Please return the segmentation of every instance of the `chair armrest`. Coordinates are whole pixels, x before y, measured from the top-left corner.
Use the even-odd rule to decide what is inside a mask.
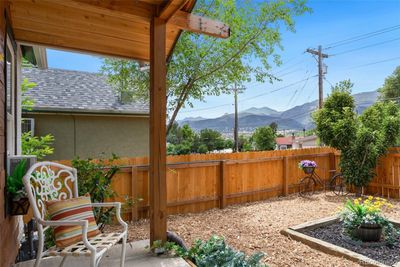
[[[92,203],[92,206],[95,207],[110,207],[121,208],[121,203],[119,202],[105,202],[101,203]]]
[[[81,226],[83,227],[88,225],[88,221],[84,220],[79,220],[75,221],[71,220],[55,220],[57,221],[51,220],[44,220],[40,222],[40,223],[45,226]]]
[[[115,207],[116,209],[116,217],[118,221],[123,227],[125,233],[127,230],[128,226],[126,222],[122,220],[121,215],[121,203],[119,202],[105,202],[101,203],[92,203],[92,207]]]

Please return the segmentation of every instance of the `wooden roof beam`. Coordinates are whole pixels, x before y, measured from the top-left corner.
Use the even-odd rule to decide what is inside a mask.
[[[169,24],[174,26],[182,30],[198,33],[220,38],[228,38],[230,35],[230,29],[228,25],[224,23],[207,18],[196,15],[186,12],[178,10],[169,21]]]
[[[188,1],[189,0],[170,0],[166,5],[161,11],[159,14],[159,18],[164,20],[167,21],[178,11],[182,9]]]

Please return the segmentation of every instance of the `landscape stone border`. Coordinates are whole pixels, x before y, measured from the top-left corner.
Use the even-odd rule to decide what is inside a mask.
[[[300,231],[305,230],[312,230],[320,227],[325,226],[336,223],[340,220],[337,216],[331,216],[301,224],[281,230],[281,234],[282,234],[291,238],[294,240],[302,242],[310,247],[331,255],[342,257],[355,262],[363,266],[376,267],[391,267],[386,265],[361,254],[354,252],[350,250],[304,234]],[[400,222],[392,220],[390,220],[395,226],[400,227]],[[398,262],[392,266],[396,267],[400,267],[400,262]]]

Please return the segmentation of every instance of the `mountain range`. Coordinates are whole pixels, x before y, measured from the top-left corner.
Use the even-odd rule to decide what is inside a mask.
[[[253,107],[239,112],[239,131],[244,132],[251,132],[258,127],[268,125],[273,122],[277,122],[279,130],[296,130],[309,129],[314,127],[311,117],[311,113],[318,107],[318,101],[316,100],[292,108],[285,111],[279,111],[266,107],[257,108]],[[196,131],[206,128],[217,130],[223,133],[232,131],[234,124],[234,114],[226,114],[216,118],[189,117],[177,122],[181,125],[187,124]],[[358,93],[353,95],[356,103],[356,111],[361,114],[365,109],[375,103],[378,97],[378,92],[376,91]]]

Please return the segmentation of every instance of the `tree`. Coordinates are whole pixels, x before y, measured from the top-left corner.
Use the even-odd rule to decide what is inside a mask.
[[[379,157],[384,154],[389,146],[393,145],[400,134],[400,111],[398,106],[393,102],[378,102],[367,109],[358,117],[354,110],[354,100],[351,94],[352,83],[349,81],[342,81],[334,87],[331,95],[327,98],[323,108],[313,114],[313,118],[316,124],[317,133],[322,142],[340,150],[341,154],[340,168],[347,183],[356,186],[358,195],[361,193],[360,188],[368,184],[374,176],[374,173]]]
[[[273,60],[278,66],[281,62],[277,52],[277,48],[281,49],[281,29],[287,29],[294,32],[295,26],[293,18],[311,10],[306,5],[304,0],[245,1],[227,0],[217,0],[211,1],[199,0],[193,13],[223,21],[232,29],[230,38],[222,39],[185,32],[181,34],[168,65],[167,81],[168,91],[167,96],[169,120],[167,128],[167,133],[171,130],[180,109],[186,106],[192,107],[193,100],[203,100],[208,95],[218,95],[232,92],[227,89],[233,83],[240,84],[253,80],[263,82],[267,80],[271,82],[277,79],[269,71]],[[148,72],[143,72],[137,62],[118,59],[105,59],[102,68],[102,73],[108,75],[108,80],[120,94],[125,93],[138,100],[148,100],[148,95],[149,76]],[[260,64],[254,65],[252,58],[257,58]]]
[[[220,150],[224,149],[225,145],[225,141],[222,136],[220,132],[210,129],[201,129],[199,137],[200,143],[206,146],[208,151],[210,152],[216,150]]]
[[[54,150],[52,146],[54,142],[54,136],[50,134],[48,134],[44,136],[36,137],[38,136],[31,136],[31,132],[27,132],[22,134],[21,138],[22,154],[25,155],[34,155],[36,156],[38,160],[42,160],[45,156],[53,154]]]
[[[269,127],[273,130],[274,134],[277,134],[278,128],[278,124],[275,122],[273,122],[269,124]]]
[[[385,100],[394,100],[398,103],[399,103],[400,93],[400,66],[398,66],[393,73],[393,74],[386,78],[383,86],[380,88],[378,90],[380,94],[380,99]]]
[[[273,129],[269,126],[264,126],[266,127],[258,127],[255,131],[252,136],[252,140],[254,144],[256,150],[274,150],[276,145],[276,140],[275,142],[276,134]]]
[[[22,102],[21,104],[23,109],[27,110],[31,110],[35,103],[33,99],[25,94],[36,86],[37,84],[33,82],[28,82],[30,81],[26,78],[24,78],[21,84],[21,88]]]
[[[248,137],[244,135],[239,135],[239,152],[244,152],[251,151],[253,150],[252,143],[249,137]]]

